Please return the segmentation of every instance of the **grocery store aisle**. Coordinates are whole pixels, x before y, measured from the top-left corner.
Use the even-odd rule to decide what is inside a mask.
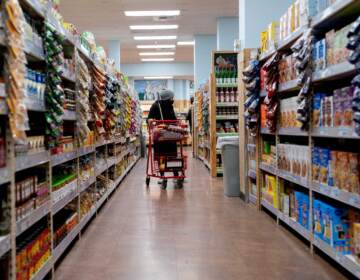
[[[56,272],[56,279],[61,280],[96,280],[118,279],[125,280],[178,280],[287,279],[345,279],[320,258],[310,256],[307,247],[281,227],[277,226],[271,218],[237,199],[229,199],[223,197],[220,179],[211,179],[208,172],[200,161],[192,160],[190,164],[189,178],[184,190],[175,190],[170,186],[167,191],[161,191],[154,179],[148,191],[145,186],[144,173],[145,160],[142,160],[133,170],[120,188],[101,212],[98,218],[92,222],[80,241],[75,245]]]

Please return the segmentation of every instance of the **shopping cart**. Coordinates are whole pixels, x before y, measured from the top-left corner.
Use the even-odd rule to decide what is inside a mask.
[[[186,140],[188,133],[186,129],[187,125],[182,125],[182,122],[178,120],[150,120],[148,124],[149,137],[147,162],[146,173],[146,185],[149,186],[151,177],[162,179],[162,187],[164,190],[167,186],[167,179],[176,179],[178,183],[182,184],[185,178],[185,173],[187,165],[186,161],[187,159],[186,155],[184,154],[183,145],[184,140]],[[161,152],[163,147],[165,151],[169,146],[172,146],[171,151]]]

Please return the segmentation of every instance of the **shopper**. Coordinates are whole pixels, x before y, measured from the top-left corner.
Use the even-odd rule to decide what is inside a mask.
[[[173,91],[165,89],[160,92],[159,96],[159,100],[155,101],[151,107],[148,117],[148,122],[153,119],[154,120],[177,120],[173,105],[174,101],[174,93]],[[177,157],[177,144],[169,142],[169,143],[163,142],[165,143],[154,143],[154,156],[155,160],[160,155],[165,155],[168,157]],[[182,180],[177,180],[177,187],[180,188],[182,187]],[[178,176],[178,172],[174,172],[174,176]],[[164,176],[164,173],[162,171],[161,176]],[[165,184],[162,185],[165,186]]]
[[[190,128],[190,132],[192,136],[192,117],[193,109],[194,97],[191,97],[190,100],[190,106],[189,110],[187,114],[187,118],[186,118],[189,123]]]

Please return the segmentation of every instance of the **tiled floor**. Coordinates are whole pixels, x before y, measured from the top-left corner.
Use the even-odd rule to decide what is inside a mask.
[[[145,161],[141,160],[136,167],[89,227],[81,239],[73,248],[56,271],[56,280],[111,280],[201,280],[294,279],[345,279],[337,271],[319,257],[311,256],[306,246],[286,230],[277,226],[275,222],[265,214],[257,211],[254,207],[241,202],[238,198],[229,199],[222,195],[221,179],[211,179],[208,172],[200,161],[192,160],[189,168],[188,181],[183,190],[174,190],[170,184],[168,191],[161,191],[154,179],[148,191],[144,184]]]

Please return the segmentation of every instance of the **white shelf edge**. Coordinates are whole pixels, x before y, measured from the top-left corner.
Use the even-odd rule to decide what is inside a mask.
[[[51,200],[52,198],[52,210],[53,208],[52,214],[54,215],[64,207],[76,197],[78,196],[77,187],[77,178],[70,183],[58,190],[52,193]]]
[[[86,180],[86,181],[81,183],[80,186],[79,191],[80,193],[83,192],[88,189],[91,185],[95,183],[96,179],[96,177],[95,176],[91,176],[91,177]]]
[[[330,138],[355,139],[360,139],[360,136],[356,134],[354,128],[350,127],[316,127],[314,129],[313,127],[311,134],[313,137]]]
[[[291,228],[294,230],[304,238],[309,241],[310,241],[310,231],[308,230],[290,217],[286,216],[285,214],[280,211],[278,211],[278,215],[279,219],[289,226]]]
[[[6,235],[4,236],[0,236],[0,258],[8,252],[9,252],[11,248],[11,244],[10,235]]]
[[[53,167],[61,164],[75,159],[78,157],[76,148],[75,150],[69,152],[65,152],[60,154],[52,155],[51,158],[51,166]]]
[[[79,222],[73,229],[70,233],[68,233],[66,237],[54,248],[53,253],[53,262],[56,263],[56,262],[61,256],[72,242],[76,237],[80,231]]]
[[[261,200],[261,205],[271,212],[273,214],[276,216],[278,216],[278,211],[279,213],[278,209],[277,209],[267,201],[264,199]]]
[[[358,194],[353,193],[344,191],[336,187],[333,187],[321,184],[316,182],[312,182],[312,190],[318,193],[330,198],[346,204],[354,207],[358,209],[360,209],[360,195]]]
[[[41,165],[50,161],[50,156],[48,152],[49,151],[43,151],[39,152],[36,152],[21,156],[16,157],[16,172],[23,170],[40,165]]]
[[[351,256],[339,254],[333,250],[333,248],[322,240],[320,239],[316,236],[314,236],[314,243],[313,241],[314,246],[327,255],[357,277],[360,278],[360,265],[356,262],[353,260]]]
[[[313,74],[313,82],[320,82],[329,80],[334,79],[341,76],[350,74],[354,72],[355,70],[355,66],[346,61],[343,62],[335,65],[331,65],[326,68],[322,70],[315,71]]]
[[[49,258],[46,262],[40,269],[33,277],[31,280],[40,280],[44,279],[47,274],[51,271],[53,266],[53,262],[52,257],[49,257]]]
[[[305,188],[309,189],[309,185],[308,180],[309,179],[298,176],[286,171],[280,170],[282,169],[277,169],[277,176],[283,179],[296,184]]]
[[[44,217],[50,213],[51,202],[49,198],[49,201],[46,202],[38,208],[32,211],[32,213],[16,222],[16,236],[18,236],[24,232]]]
[[[250,193],[249,196],[249,201],[254,204],[257,204],[257,197],[254,195]]]
[[[8,183],[11,181],[10,176],[10,172],[9,168],[5,167],[4,168],[0,168],[0,185]]]

